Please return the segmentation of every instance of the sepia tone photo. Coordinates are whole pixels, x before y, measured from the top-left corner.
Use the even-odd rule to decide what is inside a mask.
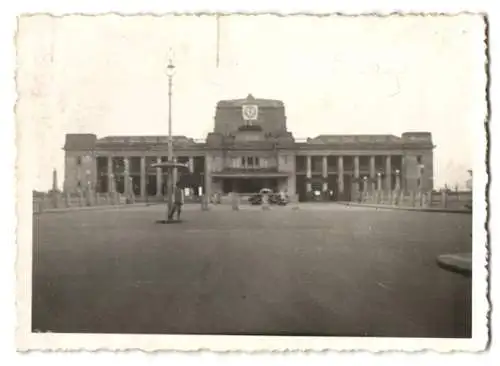
[[[17,55],[18,237],[18,345],[20,349],[157,349],[268,350],[287,349],[442,350],[481,350],[487,344],[486,199],[487,38],[485,17],[471,14],[441,15],[341,16],[200,14],[199,15],[26,15],[19,18],[16,40]]]

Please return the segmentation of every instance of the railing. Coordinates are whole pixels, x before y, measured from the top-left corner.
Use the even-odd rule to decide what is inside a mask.
[[[406,193],[400,190],[386,191],[378,190],[373,192],[359,192],[353,196],[353,200],[361,203],[391,205],[406,207],[435,208],[440,208],[454,210],[472,210],[472,192],[448,192],[444,191],[440,192],[427,192],[411,191]]]
[[[33,197],[33,213],[40,213],[46,210],[61,209],[96,206],[117,205],[131,203],[135,203],[135,197],[132,195],[128,197],[119,193],[106,193],[86,192],[82,192],[78,194],[60,193],[51,193],[41,196]]]

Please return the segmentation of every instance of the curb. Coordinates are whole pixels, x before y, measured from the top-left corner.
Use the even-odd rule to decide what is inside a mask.
[[[47,213],[48,214],[52,214],[72,212],[92,211],[96,210],[117,209],[137,207],[147,207],[147,205],[143,203],[138,204],[129,204],[113,205],[91,206],[76,207],[70,208],[47,209],[40,212],[33,212],[34,215],[39,215]]]
[[[379,205],[373,204],[363,204],[347,202],[336,202],[338,203],[347,206],[360,207],[364,207],[376,209],[395,210],[411,211],[418,212],[422,212],[445,213],[469,214],[472,214],[472,210],[456,209],[451,209],[429,208],[406,207],[400,206]]]
[[[457,254],[447,254],[438,256],[437,259],[438,266],[445,270],[446,270],[470,276],[472,273],[472,253],[459,253]]]

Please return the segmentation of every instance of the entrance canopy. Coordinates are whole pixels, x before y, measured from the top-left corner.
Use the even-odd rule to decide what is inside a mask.
[[[181,168],[188,169],[188,165],[186,164],[173,162],[168,161],[164,162],[151,164],[151,167],[154,168],[159,168],[167,170],[177,168]]]
[[[212,173],[212,177],[217,178],[237,178],[256,179],[279,178],[288,178],[289,174],[287,173],[274,171],[252,171],[247,170],[243,171],[230,171],[216,172]]]

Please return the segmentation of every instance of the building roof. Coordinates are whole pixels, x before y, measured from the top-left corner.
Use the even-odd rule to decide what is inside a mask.
[[[95,134],[66,134],[66,139],[64,149],[69,150],[89,150],[94,148],[95,144],[97,138]]]
[[[169,139],[167,135],[161,135],[157,136],[108,136],[101,138],[97,140],[97,144],[102,144],[115,143],[119,144],[128,143],[132,144],[139,143],[167,143]],[[176,143],[185,143],[189,144],[192,143],[196,143],[195,139],[191,138],[181,135],[172,136],[172,140]]]
[[[318,137],[312,138],[307,139],[307,143],[312,144],[321,144],[344,143],[392,143],[390,142],[399,143],[403,142],[401,138],[393,135],[319,135]]]
[[[250,93],[246,98],[242,99],[222,100],[217,103],[217,108],[238,107],[248,104],[253,104],[263,108],[268,107],[277,108],[284,107],[284,103],[280,100],[255,98]]]

